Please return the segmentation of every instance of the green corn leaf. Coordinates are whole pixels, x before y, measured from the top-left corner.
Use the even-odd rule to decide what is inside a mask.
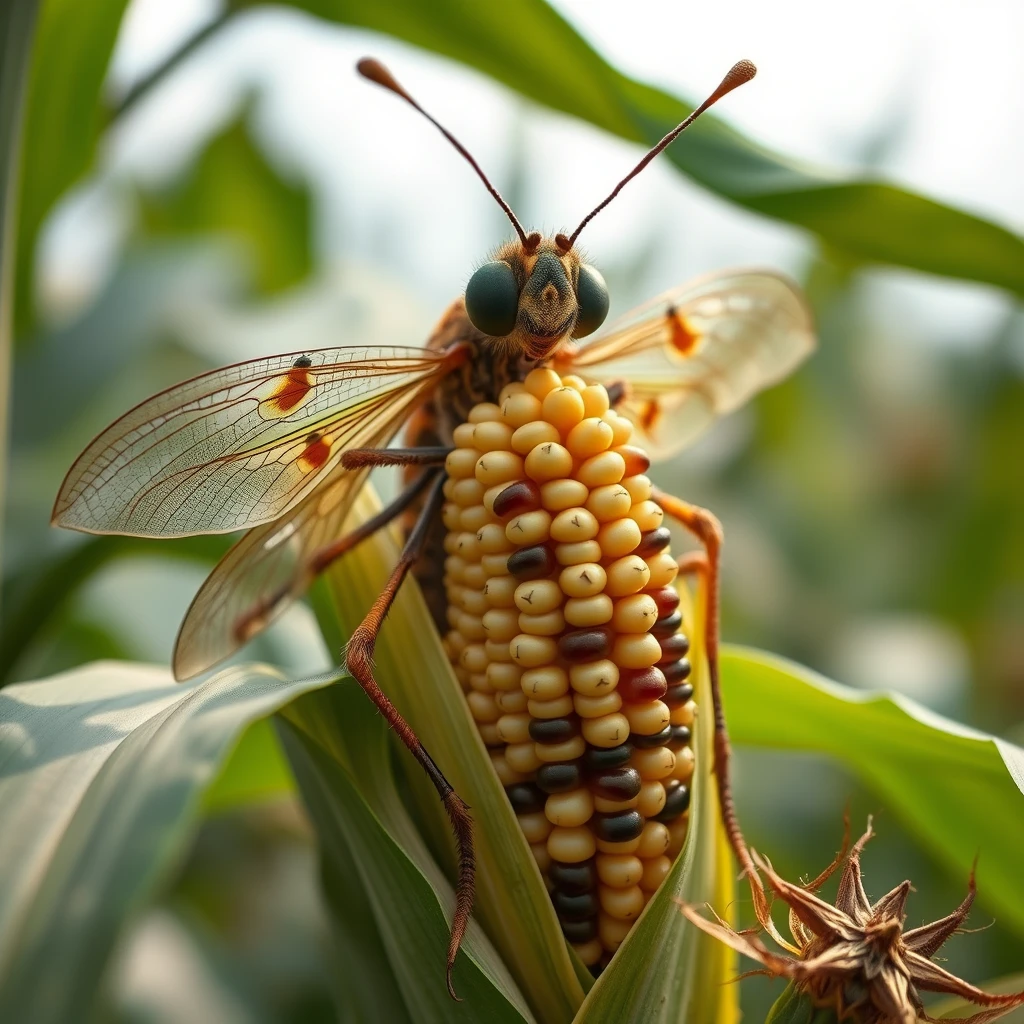
[[[536,1019],[544,1024],[564,1024],[572,1019],[584,996],[582,980],[562,936],[542,879],[478,734],[417,585],[410,579],[402,588],[384,627],[375,654],[376,677],[411,725],[451,783],[471,807],[474,815],[478,873],[476,918],[503,959]],[[346,557],[339,567],[327,573],[327,589],[336,623],[325,622],[327,636],[340,625],[342,636],[350,635],[378,596],[400,550],[394,532],[382,530]],[[447,819],[437,795],[404,749],[399,749],[400,764],[408,768],[416,806],[443,864],[452,865]],[[380,505],[368,487],[356,503],[352,519],[369,517]],[[444,992],[441,972],[433,981]]]
[[[1020,852],[1024,847],[1024,748],[948,720],[902,696],[867,692],[843,687],[787,660],[755,650],[729,646],[723,653],[722,670],[725,705],[733,741],[759,746],[812,751],[838,758],[896,812],[920,841],[966,881],[976,856],[978,899],[1006,924],[1024,933],[1024,878],[1020,870]]]
[[[701,712],[697,720],[694,744],[696,767],[692,787],[689,833],[683,850],[668,877],[589,994],[575,1020],[576,1024],[616,1024],[623,1021],[642,1021],[652,1024],[682,1024],[689,1021],[729,1024],[739,1021],[738,987],[727,983],[737,975],[736,956],[730,949],[693,926],[680,913],[676,900],[697,904],[709,902],[724,915],[733,903],[733,862],[720,825],[718,801],[711,770],[713,758],[713,719],[708,674],[703,642],[704,611],[699,602],[696,611],[684,592],[681,607],[687,634],[691,639],[691,658],[696,699]]]
[[[774,1004],[765,1020],[765,1024],[838,1024],[835,1012],[829,1009],[815,1007],[809,997],[798,992],[793,985],[789,984]]]
[[[231,668],[196,686],[175,685],[167,669],[126,663],[96,663],[49,679],[9,686],[0,697],[0,864],[0,1020],[52,1024],[86,1020],[96,1013],[108,960],[125,923],[140,912],[179,864],[198,825],[203,798],[247,726],[274,713],[302,693],[328,685],[336,675],[290,682],[263,665]]]

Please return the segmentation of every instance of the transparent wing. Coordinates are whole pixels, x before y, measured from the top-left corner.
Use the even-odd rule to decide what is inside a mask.
[[[135,407],[96,438],[70,469],[54,507],[55,524],[89,532],[161,537],[226,532],[271,522],[301,503],[335,472],[344,449],[372,444],[383,410],[432,384],[450,368],[451,357],[433,350],[401,347],[352,348],[347,347],[263,358],[212,371],[161,393]]]
[[[735,409],[759,391],[787,376],[816,346],[811,314],[797,286],[786,278],[768,271],[734,271],[702,278],[647,303],[614,325],[609,333],[563,358],[560,369],[567,365],[587,379],[607,384],[624,382],[628,396],[618,408],[633,421],[653,458],[663,458],[682,449],[716,418]]]
[[[251,529],[217,564],[193,600],[180,629],[173,658],[175,678],[186,679],[205,671],[227,657],[276,619],[312,582],[311,558],[317,551],[336,540],[354,501],[370,470],[348,471],[338,467],[323,485],[276,521]],[[383,448],[424,396],[412,390],[381,409],[363,431],[365,445]]]

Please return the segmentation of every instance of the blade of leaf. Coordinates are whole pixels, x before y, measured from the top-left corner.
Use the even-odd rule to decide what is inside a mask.
[[[979,1011],[977,1006],[953,997],[929,1007],[929,1012],[933,1018],[954,1020],[968,1016]],[[978,987],[987,992],[997,994],[1007,994],[1024,990],[1024,972],[982,983]],[[1024,1020],[1024,1007],[1021,1007],[1000,1018],[1000,1024],[1022,1024]]]
[[[417,1022],[533,1021],[522,996],[479,926],[471,925],[453,978],[462,1003],[453,1003],[443,982],[448,939],[444,911],[453,901],[453,892],[409,820],[393,782],[385,723],[353,682],[295,703],[287,712],[288,727],[281,730],[305,800],[318,831],[327,861],[333,862],[342,847],[356,867],[399,990]],[[335,866],[344,865],[344,853]]]
[[[921,840],[966,881],[976,855],[979,899],[1006,923],[1024,933],[1024,878],[1020,871],[1020,850],[1024,848],[1024,749],[940,716],[903,696],[860,691],[841,686],[787,660],[758,651],[731,646],[723,651],[722,673],[726,709],[734,741],[762,746],[813,751],[833,756],[848,766],[895,811]]]
[[[712,777],[713,747],[713,723],[708,672],[703,640],[706,595],[701,591],[694,602],[683,588],[680,608],[691,644],[692,677],[699,709],[694,741],[696,765],[692,786],[689,832],[685,844],[670,873],[588,995],[575,1020],[575,1024],[612,1024],[632,1020],[663,1024],[692,1021],[732,1024],[739,1021],[738,986],[727,984],[735,974],[735,958],[729,949],[686,922],[676,903],[677,898],[692,904],[710,903],[725,916],[733,902],[733,865],[720,823],[717,797]]]
[[[478,873],[476,917],[501,955],[537,1017],[546,1024],[563,1024],[575,1014],[584,994],[538,870],[466,706],[464,696],[446,658],[432,620],[413,579],[404,585],[384,626],[375,654],[377,677],[386,692],[413,727],[450,782],[474,810]],[[327,587],[344,635],[349,636],[379,593],[398,555],[398,543],[392,531],[381,531],[361,545],[327,576]],[[431,791],[419,802],[422,815],[433,819],[435,834],[447,833],[447,819],[435,792]],[[357,502],[351,521],[363,520],[381,506],[368,487]],[[398,756],[412,761],[403,747]]]
[[[838,1024],[835,1012],[829,1009],[815,1007],[811,999],[797,991],[793,984],[789,984],[773,1005],[764,1024]]]
[[[180,861],[197,826],[204,792],[248,725],[273,713],[300,694],[330,684],[336,675],[289,682],[267,666],[233,667],[192,688],[175,685],[167,669],[123,663],[98,663],[50,679],[11,686],[0,695],[0,862],[0,1019],[44,1024],[86,1019],[95,1006],[104,969],[124,923],[142,907]]]

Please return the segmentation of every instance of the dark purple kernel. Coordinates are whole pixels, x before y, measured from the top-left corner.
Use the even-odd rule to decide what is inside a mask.
[[[642,780],[638,771],[630,766],[619,769],[614,769],[589,778],[588,783],[593,795],[612,801],[624,801],[631,800],[639,795],[642,785]]]
[[[660,732],[649,735],[644,735],[633,733],[630,736],[630,741],[636,748],[645,749],[667,745],[671,737],[671,725],[666,725]]]
[[[536,784],[544,792],[550,794],[567,792],[577,788],[582,784],[583,778],[581,769],[577,761],[567,763],[552,763],[543,765],[536,773]]]
[[[541,507],[541,494],[539,486],[534,481],[525,480],[515,482],[506,487],[498,494],[493,503],[493,513],[500,518],[516,515],[535,510]]]
[[[685,704],[691,699],[693,691],[692,685],[684,682],[675,685],[668,688],[662,699],[670,709],[680,707]]]
[[[579,722],[574,716],[550,719],[531,719],[528,729],[531,739],[538,743],[560,743],[570,739],[577,735],[579,731]]]
[[[566,940],[572,943],[581,944],[589,941],[597,936],[597,918],[589,918],[581,921],[560,921],[561,930]]]
[[[657,668],[652,666],[647,668],[639,669],[620,668],[617,691],[624,701],[635,703],[644,703],[661,699],[667,688],[667,684],[664,674]]]
[[[655,601],[658,609],[659,618],[662,618],[676,610],[680,602],[680,598],[678,593],[673,586],[666,586],[648,592]]]
[[[690,727],[683,725],[671,726],[671,737],[667,745],[673,750],[681,749],[690,743],[692,736]]]
[[[665,784],[666,794],[666,800],[664,808],[656,815],[654,820],[667,824],[675,820],[689,808],[690,802],[690,788],[677,780],[670,780]]]
[[[505,792],[513,808],[517,814],[528,814],[543,811],[545,804],[545,795],[535,784],[526,782],[516,784],[506,787]]]
[[[591,820],[591,825],[596,836],[600,840],[611,843],[627,842],[639,837],[643,831],[645,819],[637,810],[627,810],[621,812],[606,814],[595,814]]]
[[[668,547],[671,540],[671,534],[667,527],[662,526],[642,534],[639,545],[634,549],[633,554],[645,559],[653,556]]]
[[[671,636],[678,632],[682,624],[682,615],[677,611],[673,613],[657,620],[651,628],[650,631],[653,635],[660,639]]]
[[[675,685],[681,683],[689,677],[692,669],[690,661],[686,658],[682,658],[677,661],[670,664],[661,666],[661,670],[670,685]]]
[[[589,892],[570,895],[557,888],[551,896],[554,907],[560,919],[568,921],[577,921],[595,917],[598,912],[598,903],[596,893]]]
[[[549,875],[556,888],[566,894],[578,894],[592,892],[597,884],[597,877],[593,859],[579,863],[568,863],[552,861],[549,871]]]
[[[556,560],[553,553],[545,545],[538,545],[514,551],[508,558],[507,565],[510,574],[518,580],[523,581],[544,578],[550,575],[556,567]]]
[[[689,640],[684,634],[675,634],[675,635],[659,640],[662,651],[662,657],[658,663],[659,667],[663,664],[668,664],[683,658],[689,650]]]
[[[558,642],[559,653],[567,660],[573,663],[582,663],[607,657],[612,648],[612,634],[608,627],[573,630],[562,635]]]
[[[589,746],[584,754],[582,759],[584,767],[589,774],[597,774],[622,767],[627,764],[632,753],[632,748],[630,744],[626,743],[617,747],[611,748],[600,748]]]

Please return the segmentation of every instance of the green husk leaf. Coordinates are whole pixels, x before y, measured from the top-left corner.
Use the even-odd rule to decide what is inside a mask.
[[[723,651],[722,672],[725,705],[733,741],[761,746],[812,751],[835,757],[857,774],[904,822],[921,841],[966,881],[977,856],[978,899],[1004,922],[1024,934],[1024,877],[1020,870],[1020,852],[1024,847],[1024,748],[947,719],[900,695],[861,691],[841,686],[787,660],[752,649],[728,647]]]
[[[451,783],[473,809],[478,871],[475,917],[497,949],[537,1018],[544,1024],[564,1024],[573,1017],[584,997],[584,988],[574,966],[537,867],[467,709],[464,697],[443,651],[439,637],[417,586],[411,578],[402,588],[380,636],[375,655],[376,676],[387,693],[412,726]],[[350,635],[378,595],[400,552],[395,532],[381,530],[327,574],[327,592],[343,636]],[[441,862],[452,866],[447,819],[435,791],[428,785],[417,790],[418,781],[413,782],[417,808],[431,837],[447,851]],[[365,519],[380,507],[375,495],[367,487],[357,501],[351,521]],[[400,762],[413,779],[422,774],[406,751],[394,740]],[[337,630],[336,624],[327,623],[326,636]]]
[[[814,1006],[813,1001],[807,996],[799,992],[791,982],[773,1005],[765,1020],[765,1024],[838,1024],[834,1011]]]
[[[684,589],[681,608],[691,644],[692,679],[700,712],[695,731],[696,770],[693,777],[689,830],[686,843],[667,878],[588,995],[575,1020],[576,1024],[615,1024],[622,1021],[641,1021],[662,1024],[700,1020],[713,1024],[732,1024],[739,1021],[738,986],[727,984],[735,977],[737,956],[731,949],[692,926],[679,911],[677,899],[693,904],[709,903],[725,915],[734,901],[733,862],[720,823],[718,801],[711,770],[713,759],[713,720],[707,663],[703,646],[704,592],[699,593],[695,603]]]

